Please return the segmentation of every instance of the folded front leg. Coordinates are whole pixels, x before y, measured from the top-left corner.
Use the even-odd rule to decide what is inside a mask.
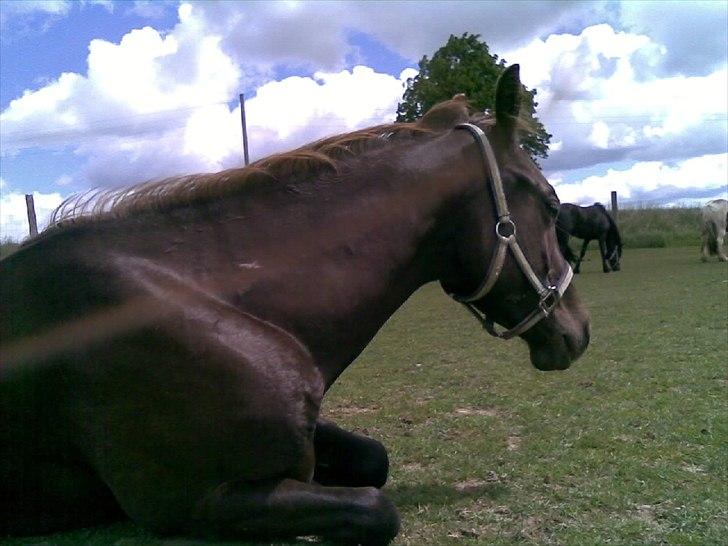
[[[218,487],[205,498],[196,511],[192,533],[203,538],[274,540],[313,535],[329,540],[350,544],[360,544],[368,546],[387,545],[399,531],[399,517],[393,504],[376,488],[328,487],[287,479],[262,483],[227,483]]]
[[[328,420],[318,419],[314,439],[314,444],[316,463],[314,474],[314,481],[323,485],[357,487],[371,486],[379,488],[383,486],[387,480],[389,464],[386,450],[380,442],[362,435],[344,430]]]

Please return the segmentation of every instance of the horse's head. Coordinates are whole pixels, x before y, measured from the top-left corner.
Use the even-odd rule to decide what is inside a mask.
[[[499,80],[496,91],[495,123],[472,120],[488,135],[484,140],[471,124],[463,128],[467,164],[474,164],[473,177],[479,177],[478,190],[458,210],[459,235],[453,246],[454,258],[441,280],[445,290],[468,307],[491,333],[507,338],[517,336],[528,342],[532,364],[540,370],[565,369],[582,354],[589,342],[589,316],[571,284],[571,270],[560,253],[554,228],[559,202],[554,190],[528,155],[518,144],[518,120],[521,87],[517,64],[507,69]],[[483,141],[481,154],[477,152],[472,140]],[[508,329],[505,333],[496,333],[494,322]]]
[[[608,237],[606,245],[607,249],[607,261],[611,270],[614,271],[618,271],[621,269],[620,262],[622,254],[622,246],[621,242],[617,239]]]
[[[620,262],[622,254],[622,243],[620,234],[616,225],[610,218],[611,226],[606,238],[606,257],[608,264],[612,271],[618,271],[621,269]]]

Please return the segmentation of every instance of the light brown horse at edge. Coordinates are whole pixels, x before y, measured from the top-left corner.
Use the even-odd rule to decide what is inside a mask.
[[[58,224],[0,263],[0,357],[0,534],[42,534],[129,517],[141,526],[160,534],[221,539],[289,539],[311,535],[348,544],[387,545],[400,530],[397,510],[381,489],[388,475],[387,451],[378,441],[348,432],[318,417],[324,393],[410,295],[425,283],[436,281],[488,324],[498,323],[528,343],[532,363],[541,370],[565,369],[584,352],[589,340],[589,320],[558,247],[554,227],[559,199],[517,140],[521,82],[516,64],[505,71],[497,84],[495,116],[472,115],[462,97],[443,103],[418,123],[381,126],[319,141],[296,151],[264,159],[247,168],[164,181],[97,197],[96,211],[71,201],[58,213]]]
[[[717,255],[719,260],[724,262],[728,261],[728,257],[723,247],[728,223],[728,201],[724,199],[716,199],[708,202],[702,207],[701,212],[702,225],[701,236],[702,241],[701,248],[701,260],[704,262],[708,261],[710,255]]]

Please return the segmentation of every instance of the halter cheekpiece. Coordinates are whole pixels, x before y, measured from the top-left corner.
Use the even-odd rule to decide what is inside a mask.
[[[551,313],[568,287],[573,277],[573,271],[568,263],[556,286],[540,281],[524,254],[516,238],[516,225],[510,216],[500,174],[492,147],[483,131],[475,125],[467,123],[457,125],[455,129],[465,129],[474,137],[490,175],[490,185],[493,194],[497,216],[495,231],[498,243],[484,279],[476,290],[465,297],[454,294],[448,294],[454,299],[465,306],[491,335],[504,339],[509,339],[525,332]],[[536,308],[513,328],[500,332],[496,328],[494,322],[484,313],[475,308],[472,303],[482,298],[492,289],[499,277],[505,261],[506,253],[509,248],[521,270],[539,295],[539,302]]]

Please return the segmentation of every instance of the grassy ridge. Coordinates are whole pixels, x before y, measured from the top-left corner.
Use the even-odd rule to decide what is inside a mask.
[[[20,244],[8,240],[0,242],[0,259],[4,258],[14,252],[19,248]]]
[[[653,208],[651,209],[627,209],[619,211],[618,223],[625,247],[630,248],[655,248],[685,246],[700,246],[701,221],[700,208]]]
[[[389,447],[392,471],[387,491],[400,510],[404,525],[395,545],[419,546],[507,544],[597,545],[670,544],[705,546],[723,544],[728,531],[728,398],[727,267],[722,262],[700,263],[697,248],[626,250],[621,273],[605,275],[595,254],[591,252],[575,282],[592,313],[593,340],[585,356],[566,372],[540,373],[529,365],[526,347],[520,341],[500,342],[485,335],[466,312],[444,296],[436,285],[425,286],[395,314],[355,364],[344,373],[327,398],[323,412],[344,426],[370,434]],[[192,544],[188,541],[158,540],[128,523],[110,527],[5,543],[9,545],[175,546]]]

